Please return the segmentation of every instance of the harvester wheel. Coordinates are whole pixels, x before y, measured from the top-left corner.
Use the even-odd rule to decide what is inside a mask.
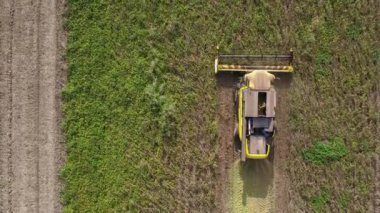
[[[274,149],[275,145],[274,143],[274,139],[271,137],[270,137],[266,140],[268,140],[268,143],[271,147],[271,149]]]
[[[237,116],[239,104],[239,91],[237,88],[234,92],[233,96],[234,100],[234,107],[235,113]]]
[[[236,123],[234,130],[233,143],[233,147],[236,152],[242,151],[241,150],[241,145],[239,136],[238,131],[238,126]]]

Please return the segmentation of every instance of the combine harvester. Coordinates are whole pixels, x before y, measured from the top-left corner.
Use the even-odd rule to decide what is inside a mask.
[[[238,117],[235,132],[235,138],[239,138],[240,144],[239,149],[241,152],[241,161],[244,162],[248,159],[266,159],[269,155],[275,131],[275,118],[276,96],[276,91],[272,83],[275,77],[272,73],[289,73],[293,72],[293,53],[291,49],[290,54],[282,55],[233,55],[223,54],[218,56],[215,60],[215,73],[226,72],[245,74],[238,84],[235,95],[235,106],[237,106],[237,113]]]

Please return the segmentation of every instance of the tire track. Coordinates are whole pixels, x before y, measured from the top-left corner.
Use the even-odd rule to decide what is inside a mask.
[[[216,204],[219,208],[214,212],[231,212],[231,206],[229,206],[227,201],[231,200],[230,199],[230,189],[231,182],[229,178],[229,174],[234,160],[233,137],[234,125],[235,125],[234,96],[234,87],[236,86],[237,80],[236,76],[231,75],[228,73],[221,73],[217,75],[217,86],[219,91],[218,98],[218,105],[219,107],[218,112],[219,128],[220,132],[219,141],[219,156],[218,160],[219,168],[219,178],[218,182]]]
[[[11,132],[12,114],[11,107],[13,102],[12,97],[12,70],[10,65],[12,64],[12,47],[13,25],[14,10],[13,1],[2,2],[0,4],[0,81],[0,190],[0,212],[11,212],[12,203],[10,198],[11,190],[10,185],[12,181],[12,165],[10,162],[11,156],[11,152],[12,130]]]
[[[40,142],[38,152],[40,154],[38,164],[39,166],[38,171],[39,187],[40,191],[39,196],[39,204],[44,207],[40,212],[52,212],[54,209],[55,203],[59,202],[56,191],[58,189],[55,187],[58,177],[59,169],[55,160],[56,151],[56,147],[58,142],[57,137],[57,130],[59,126],[56,118],[58,117],[57,106],[58,100],[56,98],[56,81],[57,71],[56,67],[57,63],[57,32],[56,1],[41,0],[40,9],[40,20],[41,18],[39,37],[41,42],[38,43],[40,50],[38,54],[38,58],[40,70],[39,75],[39,113],[40,117],[39,121],[39,130]]]
[[[289,119],[288,97],[288,93],[291,85],[292,79],[292,74],[283,74],[279,73],[275,75],[281,79],[274,82],[277,93],[277,102],[278,104],[276,108],[276,121],[278,126],[274,140],[275,147],[274,152],[274,212],[291,212],[289,208],[291,200],[289,196],[289,188],[290,190],[289,182],[289,178],[286,169],[288,164],[290,151],[291,139],[289,133],[291,132],[289,128]]]
[[[13,2],[0,2],[1,49],[0,62],[1,73],[0,77],[0,105],[1,109],[0,118],[0,140],[1,168],[0,179],[1,189],[0,212],[61,212],[59,197],[60,184],[58,175],[64,154],[63,136],[60,128],[61,116],[61,97],[60,93],[65,75],[61,53],[64,47],[65,39],[62,22],[60,18],[63,12],[64,1],[34,0],[22,0]]]
[[[12,54],[12,65],[13,75],[12,94],[13,98],[12,109],[13,116],[12,125],[13,138],[12,143],[12,151],[11,162],[13,170],[14,178],[11,185],[12,189],[11,199],[13,212],[38,212],[38,158],[35,154],[38,143],[38,115],[38,87],[37,50],[38,24],[37,20],[38,16],[38,3],[27,0],[15,1],[15,11]]]

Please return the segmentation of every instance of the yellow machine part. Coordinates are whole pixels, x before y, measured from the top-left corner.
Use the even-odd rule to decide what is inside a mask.
[[[253,154],[249,153],[248,142],[247,138],[245,142],[246,158],[253,159],[265,159],[269,156],[270,150],[270,146],[271,145],[267,144],[267,153],[263,154]]]
[[[236,72],[252,72],[256,70],[266,70],[269,72],[284,72],[286,73],[293,72],[294,69],[292,65],[280,66],[251,66],[237,65],[219,64],[217,65],[216,66],[216,73],[221,71]]]
[[[242,141],[243,129],[243,106],[242,108],[243,104],[243,91],[249,87],[246,86],[244,86],[239,89],[239,102],[238,107],[239,105],[238,114],[238,121],[239,135],[240,141]]]

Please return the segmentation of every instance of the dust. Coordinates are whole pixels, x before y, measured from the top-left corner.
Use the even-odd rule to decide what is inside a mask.
[[[264,160],[254,161],[249,160],[243,164],[238,160],[235,161],[231,170],[231,186],[230,184],[231,195],[229,204],[231,212],[255,212],[259,213],[274,212],[273,198],[274,200],[273,175],[273,165],[268,158]]]

